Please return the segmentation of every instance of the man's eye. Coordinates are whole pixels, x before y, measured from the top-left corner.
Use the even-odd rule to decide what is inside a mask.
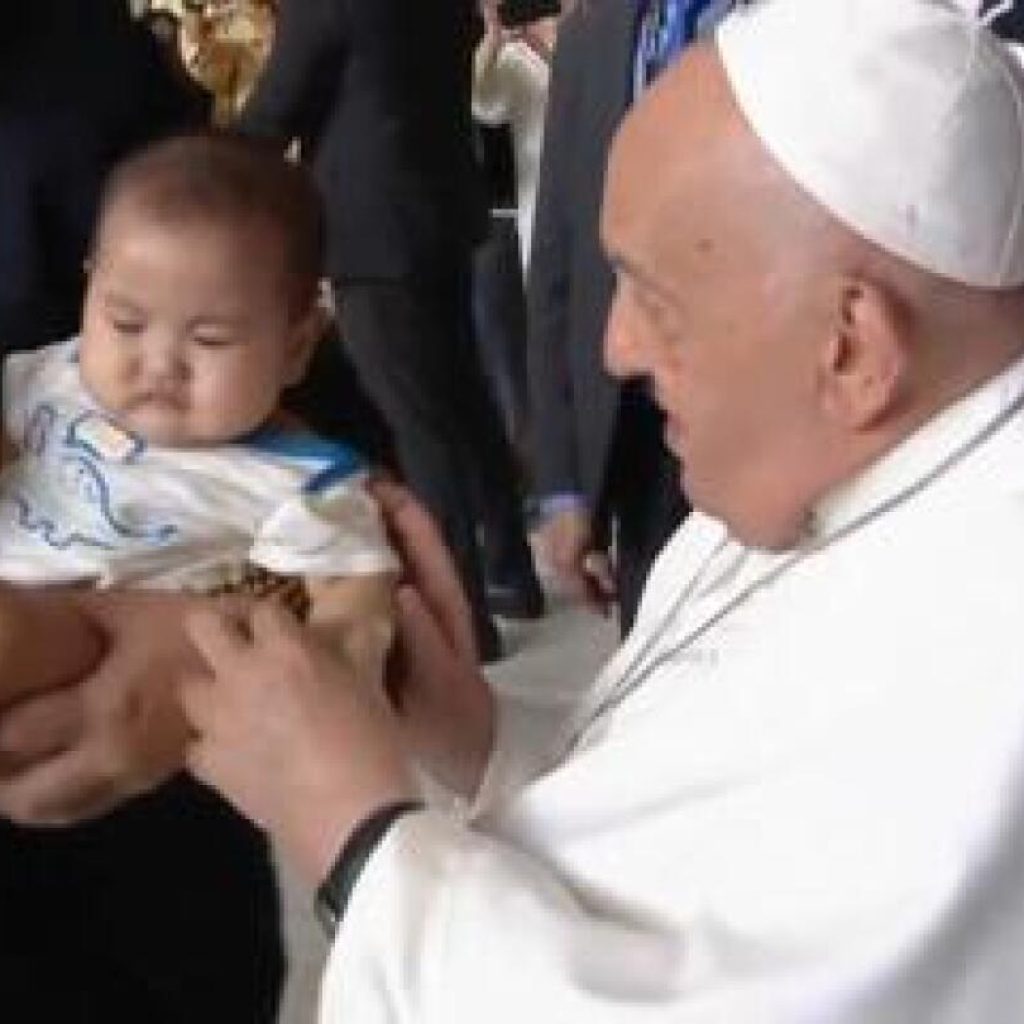
[[[638,300],[638,307],[646,320],[653,329],[665,334],[674,334],[678,329],[678,314],[661,300],[647,295],[642,295]]]

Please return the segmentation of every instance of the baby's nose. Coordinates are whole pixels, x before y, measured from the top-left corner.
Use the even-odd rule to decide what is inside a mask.
[[[155,381],[179,381],[186,378],[189,374],[188,363],[179,347],[173,344],[163,344],[157,343],[147,348],[143,360],[143,373],[149,379]]]

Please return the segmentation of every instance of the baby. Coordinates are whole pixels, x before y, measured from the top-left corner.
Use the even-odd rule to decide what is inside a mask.
[[[102,202],[93,246],[80,336],[31,353],[11,355],[4,365],[3,471],[0,475],[0,579],[10,583],[172,589],[214,594],[237,590],[284,594],[311,625],[362,671],[379,674],[392,633],[391,596],[397,566],[372,497],[365,491],[366,468],[354,450],[308,434],[280,408],[282,391],[300,380],[324,325],[318,297],[321,251],[320,201],[306,171],[251,141],[205,134],[161,142],[125,162],[112,174]],[[0,585],[0,705],[86,674],[100,655],[100,642],[72,602],[49,599],[37,589]]]

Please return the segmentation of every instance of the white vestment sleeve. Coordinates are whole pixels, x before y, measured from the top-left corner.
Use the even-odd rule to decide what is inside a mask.
[[[503,798],[517,791],[553,766],[565,752],[567,725],[575,705],[568,702],[542,702],[507,693],[497,693],[495,708],[495,734],[492,751],[477,793],[472,803],[471,816],[492,806]]]
[[[655,992],[676,974],[677,943],[588,912],[566,885],[543,863],[435,812],[427,811],[406,816],[394,826],[366,866],[356,886],[329,957],[321,994],[321,1024],[539,1024],[543,1021],[620,1024],[647,1019],[659,1001]]]
[[[582,732],[568,757],[561,715],[542,703],[502,702],[495,750],[481,794],[482,815],[468,824],[429,809],[402,817],[368,860],[341,923],[323,979],[321,1024],[1019,1024],[1024,1000],[1024,743],[1020,610],[1024,605],[1023,361],[942,419],[937,419],[816,510],[814,542],[798,558],[740,547],[699,513],[678,531],[652,570],[636,626],[580,708]],[[996,433],[984,434],[1007,408],[1019,410]]]

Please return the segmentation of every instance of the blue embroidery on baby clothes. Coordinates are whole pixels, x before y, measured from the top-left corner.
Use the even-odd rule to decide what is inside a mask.
[[[144,441],[112,424],[101,414],[90,411],[73,419],[56,444],[60,414],[52,404],[43,402],[37,405],[30,415],[25,432],[24,453],[40,461],[35,479],[45,481],[39,489],[22,487],[12,482],[12,492],[8,497],[17,509],[17,523],[49,547],[64,551],[79,546],[111,551],[125,541],[163,546],[179,534],[177,526],[165,523],[156,526],[132,525],[116,513],[109,480],[103,469],[104,461],[134,463],[145,447]]]
[[[107,550],[113,550],[113,544],[73,531],[61,535],[55,522],[46,516],[35,517],[24,495],[19,493],[9,496],[17,510],[17,524],[30,533],[35,535],[49,547],[59,550],[67,550],[76,546],[83,546]]]
[[[56,424],[58,417],[56,409],[50,403],[41,403],[35,407],[26,425],[22,447],[24,451],[36,456],[42,455],[48,445],[50,436]]]
[[[10,496],[17,506],[19,524],[52,548],[66,550],[78,545],[105,550],[115,550],[117,540],[145,542],[157,546],[165,545],[177,535],[179,529],[167,523],[154,527],[133,527],[117,517],[112,506],[109,483],[98,466],[89,459],[78,455],[67,455],[60,458],[54,469],[62,489],[77,501],[79,515],[86,509],[95,513],[89,532],[82,532],[81,523],[71,526],[59,524],[52,515],[34,510],[28,497],[22,490]]]

